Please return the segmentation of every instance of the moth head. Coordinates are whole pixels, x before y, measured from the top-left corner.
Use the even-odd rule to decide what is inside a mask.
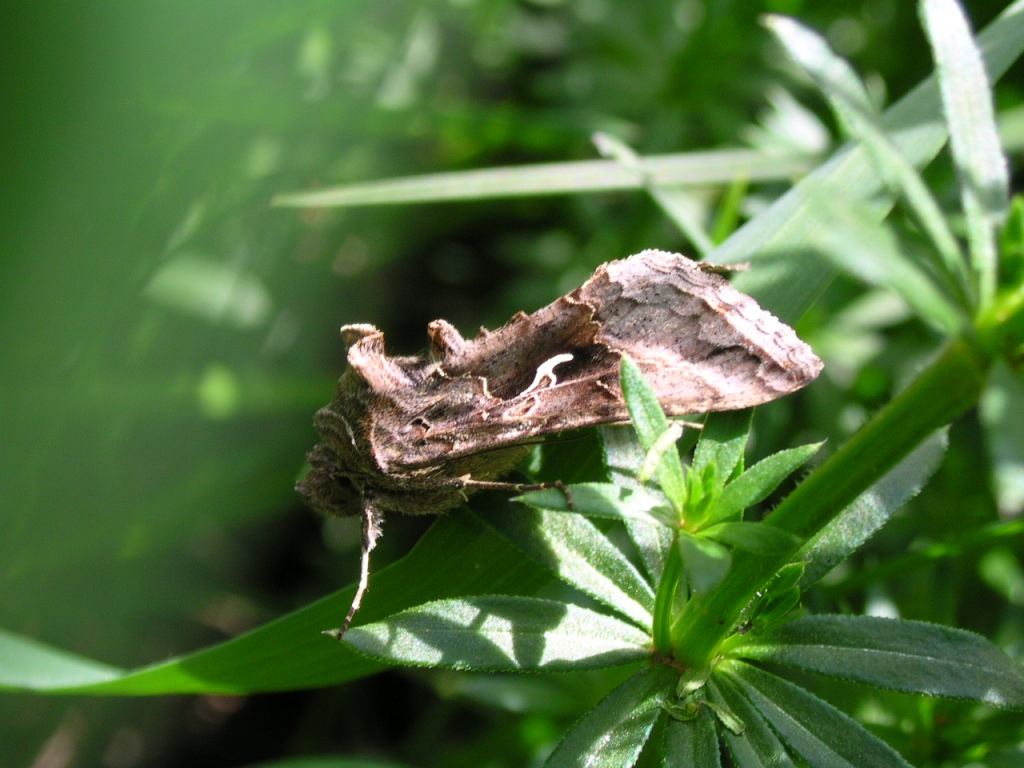
[[[338,457],[326,446],[319,444],[307,457],[312,468],[305,479],[296,484],[296,488],[308,506],[325,514],[337,516],[349,516],[361,514],[362,506],[362,490],[356,484],[351,477],[341,472]]]

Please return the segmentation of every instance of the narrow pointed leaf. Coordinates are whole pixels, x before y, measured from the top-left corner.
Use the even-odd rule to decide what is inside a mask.
[[[666,768],[721,768],[721,761],[716,724],[713,714],[706,708],[701,708],[694,719],[685,722],[669,717],[665,730],[662,765]]]
[[[638,480],[645,483],[658,471],[669,450],[675,448],[677,441],[682,437],[684,430],[684,425],[677,422],[669,422],[667,427],[650,447],[637,475]],[[678,456],[678,450],[675,455]]]
[[[502,167],[397,178],[277,195],[271,204],[286,207],[334,207],[397,204],[591,192],[644,188],[649,185],[702,187],[730,183],[740,175],[752,180],[787,180],[813,169],[816,158],[806,153],[772,154],[745,148],[643,156],[634,169],[613,160],[595,160]]]
[[[810,240],[816,252],[841,269],[870,285],[888,288],[901,296],[920,318],[951,336],[959,334],[969,323],[967,312],[949,297],[924,270],[914,263],[901,247],[891,230],[876,221],[876,216],[866,205],[845,197],[841,190],[821,188],[808,205],[829,225],[816,228]]]
[[[1018,518],[1024,509],[1024,417],[1024,378],[1017,375],[1005,364],[997,364],[994,368],[986,389],[981,398],[979,412],[992,471],[1000,517],[1004,520]]]
[[[716,263],[735,264],[756,259],[756,268],[737,275],[733,282],[738,289],[754,297],[764,307],[791,325],[798,320],[834,278],[836,272],[807,247],[811,237],[822,223],[817,213],[806,206],[823,184],[833,189],[841,189],[849,198],[875,201],[876,221],[882,221],[891,209],[892,197],[872,166],[866,150],[859,145],[848,143],[763,212],[749,221],[715,250],[710,259]],[[924,167],[938,154],[948,137],[941,116],[941,103],[935,78],[927,78],[886,111],[882,120],[886,135],[914,167]],[[977,36],[986,68],[993,81],[1003,75],[1024,49],[1024,2],[1017,0]]]
[[[119,670],[16,635],[0,632],[0,689],[99,695],[159,695],[171,693],[240,694],[330,686],[376,673],[384,667],[321,633],[338,624],[350,605],[355,588],[351,586],[250,631],[217,644],[137,668]],[[531,594],[551,583],[551,574],[463,507],[438,519],[405,558],[372,574],[369,594],[356,620],[370,622],[405,608],[442,597],[477,594],[486,591],[508,594]]]
[[[774,527],[752,522],[736,522],[734,523],[722,523],[711,526],[702,530],[701,535],[726,545],[755,553],[774,554],[790,551],[798,541],[793,535]]]
[[[816,582],[856,550],[879,529],[911,498],[917,494],[941,463],[948,445],[948,429],[944,428],[934,433],[869,489],[862,494],[839,515],[808,541],[794,559],[807,563],[801,585],[805,588]]]
[[[886,135],[880,118],[859,78],[847,62],[833,53],[823,38],[794,21],[783,17],[770,16],[766,25],[778,38],[792,59],[808,73],[829,101],[840,121],[851,137],[863,143],[877,171],[894,194],[904,197],[922,229],[931,239],[941,260],[934,265],[937,273],[948,277],[943,287],[955,291],[954,298],[963,302],[969,294],[966,267],[955,239],[938,205],[920,175]]]
[[[435,601],[398,613],[384,621],[350,628],[343,640],[360,652],[379,660],[407,665],[490,671],[556,670],[599,668],[643,660],[650,655],[650,637],[636,627],[621,620],[570,604],[534,598],[496,596]]]
[[[581,483],[568,486],[569,496],[560,488],[552,488],[528,492],[511,499],[545,511],[574,513],[588,517],[635,522],[648,525],[673,526],[675,517],[667,508],[664,501],[647,492],[643,487],[630,488],[610,483]]]
[[[785,450],[763,459],[727,485],[719,498],[712,521],[723,520],[742,511],[765,498],[775,490],[782,481],[813,456],[820,449],[822,442]]]
[[[729,479],[737,467],[741,466],[749,432],[753,412],[752,408],[738,411],[722,412],[709,414],[706,420],[694,453],[693,468],[694,472],[701,472],[706,466],[714,465],[723,481]]]
[[[932,47],[946,120],[950,131],[950,146],[959,177],[963,208],[966,218],[972,264],[978,284],[978,292],[983,306],[993,297],[996,285],[996,235],[1009,207],[1009,176],[995,121],[991,89],[980,53],[972,38],[970,28],[962,10],[954,0],[923,0],[920,6],[923,23]]]
[[[739,691],[727,678],[718,674],[707,684],[708,698],[727,707],[742,721],[745,727],[742,735],[738,735],[727,729],[721,729],[727,746],[738,768],[796,768],[784,746],[755,707]]]
[[[638,438],[645,451],[650,451],[669,428],[669,422],[664,414],[653,390],[638,367],[628,357],[623,356],[620,371],[620,378],[623,394]],[[685,498],[685,478],[676,446],[673,444],[665,449],[657,474],[662,490],[678,510]]]
[[[767,637],[746,636],[745,642],[735,649],[735,656],[784,664],[830,676],[907,692],[977,701],[1004,707],[1024,707],[1024,669],[984,637],[966,631],[929,623],[862,616],[807,616],[780,626]]]
[[[681,531],[678,536],[677,544],[689,583],[696,594],[707,594],[724,579],[731,565],[732,557],[725,547],[711,540]]]
[[[670,189],[663,189],[644,168],[641,157],[627,144],[608,134],[599,133],[594,135],[593,140],[596,147],[601,154],[616,161],[624,168],[636,173],[642,180],[643,185],[665,214],[672,220],[702,257],[713,250],[714,244],[701,223],[703,211],[693,195],[678,188]]]
[[[481,514],[484,519],[528,555],[556,573],[559,578],[627,617],[642,627],[649,628],[654,604],[654,591],[619,548],[587,518],[577,515],[509,507],[498,507]]]
[[[638,483],[634,475],[644,459],[644,453],[633,428],[625,425],[607,425],[599,428],[609,479],[616,485],[636,491],[646,491],[643,485]],[[651,583],[657,583],[660,579],[673,543],[673,533],[668,528],[630,521],[626,521],[626,527],[637,548]]]
[[[558,745],[545,763],[546,768],[577,768],[582,765],[591,768],[629,768],[634,765],[656,721],[663,715],[662,704],[670,696],[677,674],[667,666],[658,664],[646,667],[610,693],[578,722],[573,727]]]
[[[51,688],[74,688],[106,683],[125,675],[125,670],[110,666],[45,645],[34,640],[0,629],[0,689],[36,691],[45,691]]]
[[[910,768],[909,764],[894,750],[845,714],[801,688],[749,665],[731,663],[723,666],[723,671],[744,693],[795,752],[800,754],[811,768],[861,768],[866,765],[875,768]]]

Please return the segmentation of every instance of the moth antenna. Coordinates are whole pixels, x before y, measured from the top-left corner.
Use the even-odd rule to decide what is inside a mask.
[[[368,587],[370,560],[370,553],[376,545],[382,530],[383,515],[369,502],[364,500],[363,506],[362,529],[362,543],[359,580],[356,591],[348,612],[340,628],[324,631],[323,634],[333,637],[340,641],[349,627],[360,606]]]

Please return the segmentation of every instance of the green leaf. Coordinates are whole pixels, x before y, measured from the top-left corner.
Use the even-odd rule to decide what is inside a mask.
[[[931,435],[975,405],[984,382],[988,359],[964,341],[954,340],[930,367],[871,419],[829,459],[809,475],[761,522],[806,539],[822,529],[848,506]],[[708,663],[754,596],[782,566],[789,562],[796,551],[770,556],[749,554],[737,549],[734,554],[736,565],[728,580],[707,596],[694,595],[680,610],[673,623],[677,659],[692,667]]]
[[[517,508],[497,506],[481,515],[485,520],[528,555],[557,574],[559,578],[629,618],[640,626],[649,629],[654,605],[654,591],[619,548],[610,542],[608,537],[583,516]]]
[[[688,581],[693,591],[698,594],[706,594],[721,582],[729,571],[732,559],[728,550],[720,544],[701,537],[692,535],[684,531],[679,531],[677,545],[683,562]]]
[[[644,452],[632,427],[624,425],[606,425],[599,428],[605,461],[610,479],[616,485],[636,491],[647,492],[643,485],[637,482],[634,474],[644,459]],[[674,532],[663,526],[655,526],[626,520],[626,527],[637,548],[651,582],[659,582],[674,541]],[[652,491],[660,496],[660,491]]]
[[[705,708],[701,708],[695,718],[684,722],[670,717],[665,728],[663,750],[663,768],[721,768],[721,761],[714,715]]]
[[[650,656],[650,639],[647,634],[621,620],[570,604],[536,598],[487,596],[436,601],[403,611],[383,621],[350,628],[343,640],[358,651],[381,661],[406,665],[489,671],[594,669],[640,661]]]
[[[852,719],[830,705],[791,683],[746,664],[728,662],[721,665],[722,672],[736,684],[795,752],[799,753],[811,768],[861,768],[868,765],[874,768],[911,768],[899,754]]]
[[[110,666],[47,646],[34,640],[0,629],[0,688],[12,690],[45,691],[52,689],[68,689],[85,688],[117,679],[125,674],[125,670]]]
[[[924,27],[932,47],[947,125],[950,131],[950,146],[959,177],[963,209],[966,217],[971,259],[981,307],[987,306],[995,294],[997,271],[996,235],[1009,209],[1009,178],[1006,161],[1001,149],[993,108],[991,88],[980,53],[972,38],[968,22],[958,4],[952,0],[923,0],[919,6]]]
[[[726,744],[737,768],[795,768],[794,764],[787,753],[785,747],[760,714],[744,696],[722,674],[716,674],[707,686],[709,700],[730,710],[745,726],[741,736],[728,729],[723,730]]]
[[[814,455],[820,448],[823,443],[815,443],[781,451],[760,461],[727,485],[719,497],[717,505],[709,522],[713,522],[731,517],[765,498],[777,488],[782,481]]]
[[[803,562],[792,562],[782,567],[751,602],[748,608],[744,610],[746,630],[760,634],[785,619],[792,619],[791,611],[798,606],[802,593],[798,585],[803,574],[805,565]]]
[[[685,426],[679,422],[669,422],[667,428],[658,437],[648,450],[643,463],[637,473],[637,479],[644,484],[658,471],[668,452],[675,448],[677,441],[682,437]],[[678,449],[675,454],[678,458]]]
[[[620,382],[629,413],[641,445],[645,451],[651,451],[669,428],[669,423],[652,388],[634,362],[623,354],[620,370]],[[681,511],[685,498],[685,477],[677,449],[674,444],[666,447],[658,469],[658,479],[662,489],[677,511]]]
[[[788,665],[830,676],[902,691],[977,701],[1004,707],[1024,707],[1024,670],[984,637],[965,631],[928,623],[861,616],[808,616],[780,626],[766,638],[748,637],[735,648],[736,656]]]
[[[561,488],[546,488],[542,490],[532,490],[511,500],[528,506],[552,512],[560,512],[642,524],[675,527],[676,515],[666,505],[665,501],[649,494],[643,486],[632,488],[608,482],[580,482],[568,486],[568,497]],[[573,506],[568,506],[570,496]]]
[[[795,536],[779,529],[753,522],[733,522],[716,524],[702,530],[700,535],[727,545],[755,553],[772,554],[790,551],[798,540]]]
[[[744,225],[708,258],[717,264],[734,264],[755,260],[756,267],[738,275],[733,282],[736,288],[754,297],[764,307],[786,322],[795,323],[835,276],[835,271],[806,248],[817,227],[826,225],[808,205],[823,183],[831,189],[840,189],[851,198],[876,201],[876,220],[881,221],[887,214],[891,198],[871,165],[865,148],[850,143],[834,153],[830,159],[765,210]],[[941,103],[935,79],[929,77],[883,114],[883,127],[891,142],[913,166],[922,168],[936,156],[946,141],[947,134],[941,118]],[[1019,0],[1008,8],[978,36],[978,44],[984,55],[986,68],[992,79],[998,79],[1018,57],[1024,47],[1024,5]]]
[[[997,500],[1001,519],[1006,520],[1017,518],[1024,509],[1024,379],[1016,375],[1004,364],[997,364],[993,369],[988,385],[982,395],[979,406],[979,416],[984,432],[986,446],[991,464]]]
[[[966,268],[957,243],[938,205],[920,175],[887,136],[865,87],[847,62],[833,53],[823,38],[791,19],[771,15],[765,23],[784,46],[789,56],[808,73],[829,101],[840,121],[851,137],[863,143],[876,170],[894,195],[903,196],[922,229],[933,242],[940,260],[933,263],[934,273],[945,277],[942,287],[953,292],[951,296],[956,306],[965,307],[970,293]]]
[[[731,478],[737,467],[741,468],[753,413],[753,409],[744,409],[737,411],[722,412],[709,414],[706,419],[695,450],[692,468],[695,472],[703,472],[707,466],[714,466],[719,477],[725,480]]]
[[[742,175],[752,180],[788,180],[812,169],[815,158],[803,153],[772,154],[746,149],[724,149],[707,151],[646,156],[638,159],[636,167],[630,168],[615,160],[597,160],[526,165],[434,174],[353,184],[311,191],[277,195],[271,203],[276,206],[305,208],[395,204],[558,194],[646,188],[650,185],[703,187],[731,182]]]
[[[579,483],[567,487],[572,501],[571,508],[566,492],[559,488],[551,488],[528,492],[512,499],[538,509],[555,512],[564,512],[599,518],[624,521],[633,521],[640,524],[674,527],[675,516],[666,506],[664,501],[647,492],[643,487],[630,488],[610,483]]]
[[[612,158],[623,167],[635,173],[642,179],[643,185],[665,214],[672,220],[701,256],[705,255],[713,249],[714,244],[701,223],[706,206],[693,193],[689,193],[680,187],[661,188],[645,170],[642,158],[628,145],[614,137],[603,133],[598,133],[593,136],[594,144],[603,156]]]
[[[383,668],[320,632],[337,624],[352,602],[353,586],[222,643],[140,668],[119,671],[12,634],[0,634],[0,688],[45,692],[129,695],[155,695],[171,693],[211,693],[238,694],[330,686],[378,672]],[[356,621],[372,621],[410,606],[441,597],[493,591],[508,594],[529,594],[552,582],[551,575],[463,507],[438,519],[405,559],[372,574],[369,592]]]
[[[812,245],[821,256],[848,273],[870,285],[883,287],[898,294],[921,319],[951,336],[961,333],[969,324],[968,314],[950,298],[933,279],[906,254],[891,229],[877,222],[874,213],[864,204],[846,197],[842,191],[823,187],[809,204],[828,225],[815,230],[811,240]]]
[[[614,690],[581,719],[568,733],[558,745],[545,763],[546,768],[577,768],[582,765],[591,768],[630,768],[636,761],[655,723],[662,714],[662,704],[670,697],[677,673],[664,664],[649,665]]]
[[[934,433],[883,477],[843,510],[840,514],[808,541],[793,559],[808,563],[801,584],[805,588],[816,582],[856,550],[911,498],[916,495],[940,464],[948,445],[948,429],[944,428]]]

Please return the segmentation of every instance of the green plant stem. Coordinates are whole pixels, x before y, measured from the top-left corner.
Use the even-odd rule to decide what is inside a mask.
[[[792,493],[763,521],[797,536],[802,543],[817,532],[931,434],[977,404],[991,360],[968,342],[957,339],[913,384],[894,399]],[[692,596],[674,624],[675,658],[690,667],[710,664],[721,642],[731,633],[738,616],[754,595],[798,551],[799,543],[787,552],[768,557],[736,550],[731,571],[723,583],[706,596]]]
[[[977,332],[981,345],[992,354],[998,356],[1005,356],[1012,366],[1020,362],[1016,359],[1021,352],[1021,348],[1024,344],[1024,281],[1004,290],[979,319],[977,323]]]
[[[683,564],[677,543],[678,533],[673,540],[656,592],[653,619],[653,638],[655,650],[660,654],[671,658],[673,651],[672,636],[671,632],[672,618],[671,614],[677,592],[683,573]]]

